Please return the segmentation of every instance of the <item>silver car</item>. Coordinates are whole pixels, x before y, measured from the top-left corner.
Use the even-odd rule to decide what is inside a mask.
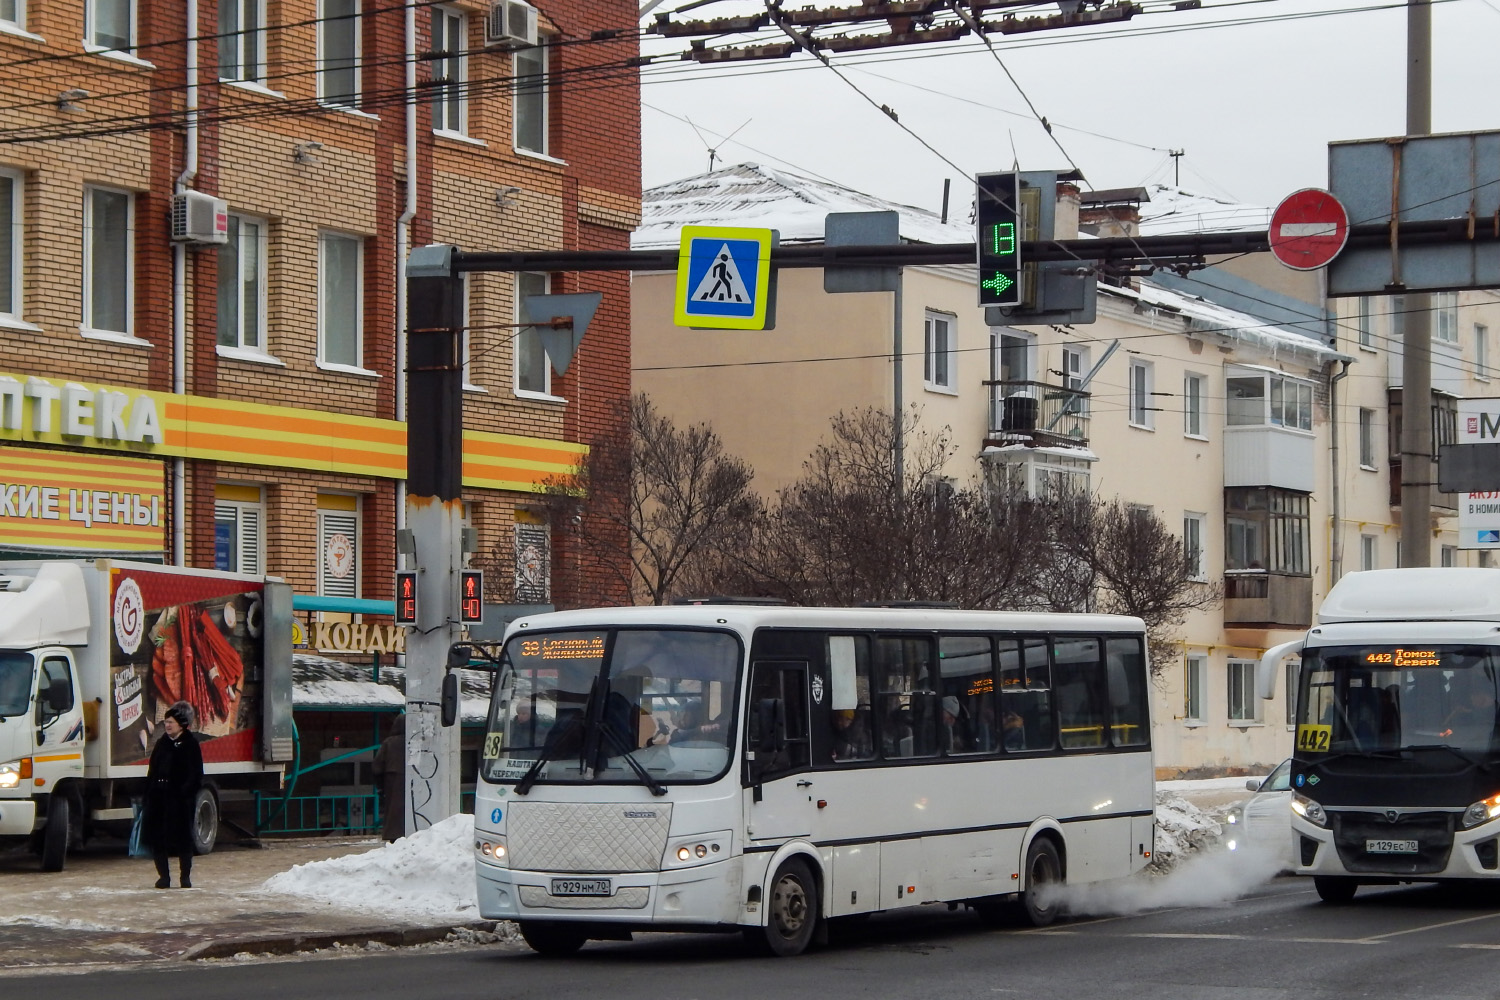
[[[1258,854],[1277,861],[1281,871],[1290,871],[1296,868],[1295,843],[1290,824],[1291,774],[1291,760],[1287,759],[1276,767],[1265,779],[1250,779],[1245,787],[1255,794],[1231,808],[1226,818],[1228,826],[1225,832],[1225,843],[1230,851]]]

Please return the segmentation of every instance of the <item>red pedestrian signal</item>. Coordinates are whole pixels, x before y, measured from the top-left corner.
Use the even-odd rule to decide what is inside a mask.
[[[461,570],[460,609],[459,621],[465,624],[482,622],[483,608],[483,572],[479,570],[467,570]]]
[[[394,620],[397,625],[414,627],[417,623],[417,573],[413,571],[396,571]]]

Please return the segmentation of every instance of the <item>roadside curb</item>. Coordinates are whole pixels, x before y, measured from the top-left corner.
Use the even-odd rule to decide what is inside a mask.
[[[394,948],[444,941],[453,933],[464,930],[495,934],[502,921],[476,921],[462,924],[392,929],[377,929],[262,937],[202,942],[187,949],[177,957],[183,961],[230,958],[240,955],[283,955],[324,949],[342,945],[358,947],[374,943]]]

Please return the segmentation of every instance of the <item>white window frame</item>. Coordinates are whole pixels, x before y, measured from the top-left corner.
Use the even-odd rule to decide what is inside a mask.
[[[1432,334],[1434,340],[1444,344],[1457,345],[1459,341],[1458,304],[1458,294],[1454,292],[1432,293],[1431,300],[1431,307],[1434,319]]]
[[[456,54],[431,60],[429,66],[433,81],[429,103],[429,111],[432,117],[431,127],[435,134],[468,138],[467,55],[469,24],[467,15],[457,8],[446,6],[434,6],[431,11],[431,21],[440,20],[443,26],[443,46],[441,50],[433,40],[433,51],[445,51]],[[449,113],[452,109],[457,111],[456,128],[448,124]],[[440,85],[436,82],[441,77],[446,77],[446,82]],[[459,44],[455,47],[454,40],[455,34]],[[438,124],[440,112],[443,124]],[[440,66],[446,72],[440,73]]]
[[[230,13],[224,0],[219,0],[219,34],[220,59],[218,69],[220,81],[261,84],[266,80],[266,17],[268,0],[234,0],[233,16],[226,24],[226,14]],[[224,75],[224,56],[226,47],[233,47],[235,67],[231,75]]]
[[[554,401],[562,399],[553,394],[553,373],[551,359],[547,355],[539,333],[534,327],[518,327],[514,338],[513,391],[517,397]],[[520,364],[523,338],[534,339],[535,350],[540,351],[543,361],[543,373],[544,389],[523,388],[521,383],[522,369]],[[543,279],[543,291],[539,294],[551,294],[551,274],[544,272],[517,272],[515,282],[515,302],[514,311],[517,324],[523,323],[522,308],[523,293],[521,287],[522,275],[539,276]]]
[[[956,316],[929,310],[924,315],[924,341],[923,364],[924,385],[927,390],[953,395],[957,395],[957,379]]]
[[[100,335],[105,339],[125,339],[134,341],[134,288],[135,228],[136,198],[134,192],[105,185],[85,185],[84,190],[83,221],[83,310],[82,329],[85,335]],[[125,279],[125,330],[114,330],[98,326],[94,321],[93,283],[95,262],[95,249],[93,235],[94,195],[97,191],[126,196],[127,202],[124,273]]]
[[[1206,513],[1189,511],[1184,513],[1183,528],[1184,567],[1186,580],[1201,581],[1207,580],[1205,544],[1207,517]]]
[[[243,308],[241,308],[234,344],[219,343],[219,353],[228,356],[247,354],[256,357],[268,357],[267,333],[268,327],[267,308],[268,304],[267,285],[268,266],[267,257],[269,222],[265,218],[239,213],[230,213],[231,230],[237,230],[239,238],[235,256],[238,268],[235,280],[236,300],[243,304],[245,298],[244,285],[245,281],[244,252],[246,223],[258,226],[258,234],[254,239],[257,244],[255,258],[256,272],[255,276],[257,309],[254,343],[247,343]],[[225,256],[221,251],[219,277],[222,282],[225,275]]]
[[[1079,344],[1069,344],[1062,347],[1062,382],[1063,388],[1082,393],[1084,376],[1089,372],[1090,351],[1087,346]],[[1089,399],[1085,395],[1064,400],[1065,411],[1070,415],[1085,419],[1089,417]]]
[[[326,7],[330,0],[318,0],[317,9],[316,54],[317,66],[316,79],[317,99],[320,104],[330,107],[357,111],[362,103],[362,22],[363,16],[361,0],[351,0],[357,13],[354,17],[339,20],[335,26],[352,25],[353,37],[353,94],[329,96],[326,75],[330,70],[324,66],[327,33],[336,23],[327,20]],[[347,103],[333,97],[348,97]],[[342,70],[349,67],[338,67]]]
[[[317,363],[320,368],[364,374],[373,374],[363,367],[363,328],[365,239],[359,235],[323,229],[318,235],[318,324]],[[327,262],[327,243],[332,240],[354,241],[357,246],[355,269],[356,275],[356,288],[354,308],[355,364],[330,360],[327,351],[327,315],[329,306],[326,283],[329,277]]]
[[[1379,536],[1361,533],[1360,538],[1360,571],[1367,571],[1377,569],[1379,565],[1378,553],[1379,549]]]
[[[513,74],[515,81],[512,91],[513,129],[513,148],[519,153],[550,157],[550,53],[545,39],[541,39],[542,44],[517,49],[513,54]],[[522,101],[523,55],[528,61],[534,53],[539,65],[540,86],[534,91],[528,90],[528,99],[534,92],[539,103],[540,131],[540,149],[522,145],[520,133],[520,106]]]
[[[0,178],[8,179],[12,185],[12,195],[10,202],[9,246],[11,259],[11,265],[7,273],[0,274],[0,280],[8,285],[10,309],[0,308],[0,317],[19,323],[24,311],[24,194],[25,176],[22,171],[6,167],[0,167]]]
[[[1131,358],[1129,369],[1129,425],[1137,429],[1154,430],[1154,409],[1150,404],[1153,398],[1154,382],[1154,365],[1150,362]]]
[[[1359,463],[1361,468],[1368,471],[1377,471],[1377,455],[1375,425],[1375,410],[1367,408],[1360,408],[1358,412],[1358,425]]]
[[[1357,343],[1359,347],[1369,350],[1375,350],[1374,335],[1374,317],[1370,296],[1359,296],[1356,300],[1355,320],[1357,333]]]
[[[96,50],[131,53],[136,48],[139,26],[137,0],[86,0],[85,7],[84,42],[86,46]],[[127,45],[122,46],[109,45],[97,40],[97,14],[100,3],[109,3],[123,5],[128,15],[129,24]]]
[[[318,507],[316,518],[317,562],[317,595],[324,596],[360,598],[361,594],[362,562],[362,504],[357,496],[354,511]],[[340,522],[331,526],[335,529],[349,529],[354,550],[354,563],[350,575],[353,593],[331,593],[330,588],[342,591],[352,588],[338,581],[336,588],[331,582],[340,580],[327,572],[326,543],[330,527],[329,520],[336,519]],[[344,523],[345,519],[352,519],[352,526]]]
[[[1442,567],[1456,567],[1460,565],[1459,560],[1459,550],[1457,546],[1451,545],[1440,545],[1440,558],[1439,565]]]
[[[1204,389],[1207,383],[1206,375],[1189,372],[1184,375],[1183,389],[1184,435],[1193,439],[1207,440],[1207,434],[1204,425]]]
[[[1258,696],[1256,686],[1257,661],[1230,657],[1226,664],[1226,718],[1231,726],[1242,727],[1262,724],[1261,700]],[[1240,714],[1236,714],[1237,695],[1239,703],[1238,710]]]
[[[221,520],[232,518],[234,522],[232,544],[237,564],[229,571],[252,575],[263,575],[265,564],[265,506],[263,496],[260,502],[239,501],[216,499],[214,504],[216,543],[217,549],[217,526]],[[253,530],[253,536],[246,538],[247,525]],[[247,557],[253,561],[247,566]]]
[[[1489,371],[1489,351],[1488,328],[1486,324],[1475,322],[1473,326],[1475,348],[1474,353],[1474,379],[1481,381],[1488,382],[1490,378]]]
[[[1207,723],[1207,696],[1209,659],[1208,655],[1201,653],[1189,653],[1185,655],[1184,668],[1184,695],[1183,722],[1189,726],[1199,726]]]
[[[9,17],[0,16],[0,23],[25,31],[27,0],[9,0],[13,8],[13,16]]]
[[[470,329],[472,273],[466,272],[461,275],[461,318],[462,330],[461,339],[462,361],[462,381],[464,391],[483,393],[489,391],[481,386],[472,382],[471,365],[471,351],[472,341]]]

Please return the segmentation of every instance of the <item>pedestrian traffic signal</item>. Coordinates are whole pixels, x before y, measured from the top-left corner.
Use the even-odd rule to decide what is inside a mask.
[[[459,619],[462,624],[482,623],[483,613],[483,571],[465,569],[461,571],[460,615]]]
[[[976,178],[976,239],[980,305],[1014,305],[1022,302],[1020,237],[1020,206],[1018,173],[979,174]]]
[[[399,626],[415,626],[417,622],[417,573],[413,571],[396,571],[396,575],[394,621]]]

